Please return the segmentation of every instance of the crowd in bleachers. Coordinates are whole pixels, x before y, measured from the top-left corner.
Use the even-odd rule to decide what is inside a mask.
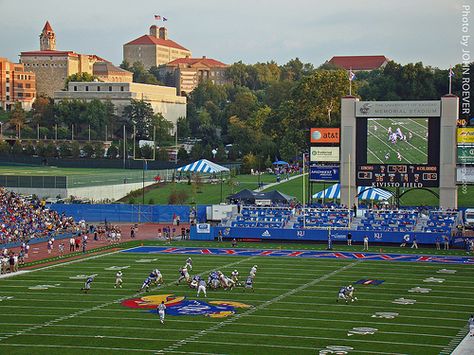
[[[391,231],[406,232],[413,231],[417,222],[419,214],[417,210],[367,210],[362,218],[357,230],[366,231]]]
[[[433,210],[429,212],[427,225],[422,229],[426,232],[432,232],[451,233],[452,229],[456,226],[455,224],[458,218],[458,211],[442,210]]]
[[[16,242],[26,242],[32,239],[45,237],[54,235],[59,232],[63,233],[77,230],[78,226],[75,224],[73,219],[57,212],[46,208],[44,202],[37,199],[28,198],[0,187],[0,244]]]

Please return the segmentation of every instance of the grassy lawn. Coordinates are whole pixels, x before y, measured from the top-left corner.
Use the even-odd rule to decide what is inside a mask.
[[[2,280],[0,285],[1,307],[4,314],[12,316],[0,319],[0,352],[11,354],[118,354],[136,352],[151,353],[250,354],[329,354],[332,345],[345,346],[349,354],[398,354],[427,355],[451,352],[460,340],[455,336],[464,328],[471,311],[471,298],[474,287],[472,280],[473,266],[378,261],[284,257],[204,255],[194,248],[192,275],[201,274],[205,279],[211,270],[220,270],[227,276],[234,268],[240,272],[240,280],[245,280],[251,267],[258,264],[253,292],[244,292],[243,288],[207,290],[207,298],[197,296],[186,284],[176,285],[177,271],[188,255],[163,253],[113,253],[14,276]],[[152,286],[149,292],[137,292],[145,278],[156,267],[163,273],[164,283],[161,287]],[[336,301],[339,288],[353,283],[358,301],[346,303]],[[165,323],[161,325],[155,310],[162,298],[167,304]],[[88,295],[81,292],[85,276],[97,274]],[[117,268],[123,268],[123,288],[113,288]],[[379,286],[354,284],[361,279],[384,280]],[[455,274],[440,274],[436,272],[444,268],[454,270]],[[187,245],[206,248],[209,243],[194,242]],[[425,281],[431,277],[442,278],[442,283]],[[401,299],[415,301],[410,304],[395,303]],[[421,287],[427,293],[415,293]],[[263,244],[253,245],[260,248],[268,246]],[[227,243],[213,244],[227,247]],[[390,312],[389,316],[379,312]]]

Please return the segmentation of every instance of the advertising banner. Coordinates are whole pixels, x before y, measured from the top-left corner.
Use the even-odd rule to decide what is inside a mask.
[[[457,131],[457,142],[460,143],[474,143],[474,127],[466,127],[464,128],[458,128]]]
[[[314,164],[314,163],[310,165],[310,181],[316,181],[320,180],[325,181],[339,181],[340,171],[340,170],[339,166],[328,166],[316,164]]]
[[[310,155],[310,161],[319,162],[339,162],[340,159],[339,154],[339,147],[311,147],[310,150],[311,154]]]
[[[470,146],[458,146],[457,148],[458,164],[464,164],[473,165],[474,163],[474,145]]]
[[[374,118],[379,117],[440,117],[441,113],[441,106],[440,101],[361,101],[356,103],[356,117],[370,117]]]
[[[311,128],[311,132],[310,141],[312,143],[340,143],[340,128]]]

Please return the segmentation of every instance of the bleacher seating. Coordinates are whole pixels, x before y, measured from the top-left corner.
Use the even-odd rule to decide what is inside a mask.
[[[253,207],[247,206],[242,208],[241,215],[238,215],[235,220],[231,222],[231,227],[252,227],[275,228],[283,228],[288,221],[292,213],[292,209],[288,207],[281,208],[263,207]]]
[[[304,211],[304,216],[298,216],[295,223],[294,222],[293,228],[302,228],[303,226],[307,228],[347,228],[349,225],[350,211],[346,209],[332,209],[310,208],[305,208]]]
[[[448,233],[450,234],[453,227],[455,227],[455,223],[457,219],[458,215],[458,211],[429,211],[429,218],[426,225],[423,229],[423,231],[428,232],[433,232]]]
[[[356,230],[365,231],[391,231],[406,232],[413,231],[418,219],[418,211],[414,210],[367,210]]]

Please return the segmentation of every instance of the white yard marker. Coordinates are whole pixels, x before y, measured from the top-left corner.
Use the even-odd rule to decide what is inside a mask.
[[[413,293],[430,293],[431,290],[433,290],[429,288],[415,287],[408,290],[408,292]]]
[[[138,263],[151,263],[156,261],[159,259],[154,258],[156,259],[139,259],[134,262]]]
[[[395,304],[406,305],[411,305],[416,303],[416,300],[412,299],[406,299],[402,297],[402,298],[395,299],[395,300],[391,302]]]
[[[131,266],[110,266],[112,267],[104,268],[104,270],[111,271],[117,271],[126,269],[130,267]]]
[[[370,317],[375,318],[393,319],[396,318],[399,314],[400,313],[392,312],[376,312],[375,314]]]
[[[13,298],[13,296],[0,296],[0,302],[6,300],[14,299]]]
[[[377,328],[365,327],[354,327],[352,330],[348,331],[348,332],[347,336],[360,335],[372,335],[379,330]]]
[[[90,277],[95,277],[99,274],[86,275],[84,274],[80,274],[73,276],[69,277],[69,279],[74,280],[85,280]]]
[[[33,286],[28,287],[28,289],[33,290],[46,290],[50,288],[54,288],[60,286],[60,284],[48,285],[50,284],[43,284],[39,285]]]
[[[430,277],[425,279],[422,281],[429,283],[442,283],[446,280],[442,278],[440,278]]]
[[[444,274],[454,274],[458,271],[455,270],[445,269],[441,269],[437,271],[437,273]]]

